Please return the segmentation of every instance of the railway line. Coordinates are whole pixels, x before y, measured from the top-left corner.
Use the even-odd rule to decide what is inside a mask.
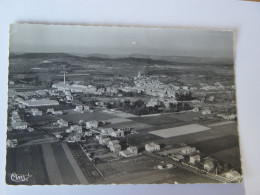
[[[104,180],[103,176],[101,174],[97,169],[95,166],[86,155],[79,145],[77,144],[68,144],[74,157],[82,171],[87,180],[90,184],[98,183]]]

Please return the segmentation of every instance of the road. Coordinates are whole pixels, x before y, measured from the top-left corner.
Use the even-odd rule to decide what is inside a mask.
[[[171,159],[163,157],[154,153],[146,152],[148,151],[144,151],[141,153],[148,156],[159,160],[168,162],[176,166],[177,167],[187,170],[196,174],[198,174],[198,169],[194,168],[184,164],[182,164]],[[223,183],[230,183],[231,181],[223,177],[209,173],[204,173],[206,174],[200,174],[201,176],[209,178],[217,181]]]

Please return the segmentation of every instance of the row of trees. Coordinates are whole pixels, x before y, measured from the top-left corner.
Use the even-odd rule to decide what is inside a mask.
[[[131,103],[129,100],[122,101],[124,102],[117,101],[113,103],[107,103],[107,108],[110,109],[116,108],[117,109],[121,110],[125,112],[132,113],[136,115],[142,115],[153,114],[158,113],[163,111],[159,108],[162,106],[157,105],[153,107],[146,107],[146,106],[145,102],[141,100],[137,100],[137,101]]]
[[[176,100],[179,101],[190,101],[195,99],[192,95],[192,94],[190,91],[186,93],[181,94],[183,93],[175,93]]]

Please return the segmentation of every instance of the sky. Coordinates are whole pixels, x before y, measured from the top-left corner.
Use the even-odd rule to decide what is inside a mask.
[[[67,53],[71,53],[84,55],[99,54],[114,56],[127,56],[135,54],[155,56],[184,56],[201,57],[224,58],[233,58],[233,35],[232,31],[201,30],[166,28],[123,27],[95,26],[65,25],[54,25],[32,24],[12,24],[10,27],[10,52],[18,53],[58,53],[62,52]]]

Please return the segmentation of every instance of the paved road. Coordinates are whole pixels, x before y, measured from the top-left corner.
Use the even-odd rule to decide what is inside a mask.
[[[63,148],[66,155],[75,173],[81,184],[89,184],[85,177],[76,161],[73,156],[67,144],[68,143],[62,143],[62,148]]]
[[[53,151],[50,144],[43,144],[42,147],[44,157],[46,165],[47,171],[49,177],[50,183],[51,185],[56,184],[54,185],[63,184],[62,178],[60,173],[59,170],[55,157],[53,153]]]

